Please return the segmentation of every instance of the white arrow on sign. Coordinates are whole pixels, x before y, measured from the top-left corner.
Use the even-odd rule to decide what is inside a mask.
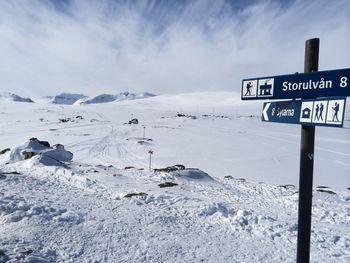
[[[265,121],[269,121],[269,119],[267,113],[268,110],[271,104],[272,103],[266,103],[266,104],[263,110],[263,117]]]

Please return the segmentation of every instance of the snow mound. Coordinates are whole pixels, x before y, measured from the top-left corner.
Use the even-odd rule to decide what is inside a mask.
[[[266,216],[258,215],[254,215],[252,211],[244,209],[238,209],[230,207],[226,204],[220,203],[213,203],[208,205],[201,209],[198,215],[201,217],[208,218],[213,222],[220,223],[224,220],[228,220],[231,225],[235,227],[236,230],[244,229],[250,232],[253,228],[257,231],[264,231],[263,227],[258,226],[261,223],[272,225],[270,224],[275,221],[273,218]]]
[[[75,103],[76,105],[87,104],[107,103],[109,102],[118,101],[130,100],[141,99],[156,96],[154,95],[146,92],[141,94],[136,94],[127,92],[123,92],[117,95],[107,94],[102,94],[95,97],[89,98],[82,98],[76,101]]]
[[[220,203],[214,203],[209,205],[208,205],[202,209],[201,210],[199,213],[199,216],[208,217],[208,216],[212,216],[215,214],[219,214],[224,217],[226,218],[235,216],[237,213],[234,208],[228,207],[224,204]]]
[[[0,95],[0,99],[9,100],[9,101],[22,102],[27,102],[31,103],[34,101],[29,98],[24,98],[18,95],[12,93],[4,92],[6,93],[1,93]]]
[[[50,101],[51,103],[56,104],[60,104],[71,105],[75,103],[75,102],[79,100],[88,97],[82,94],[65,93],[61,93],[61,94],[54,96]]]
[[[214,179],[202,170],[195,168],[187,168],[183,170],[179,170],[175,172],[174,171],[175,176],[183,179],[190,180],[210,181],[214,181]]]
[[[16,147],[4,153],[0,158],[0,163],[5,164],[13,163],[21,161],[28,159],[32,159],[34,163],[40,163],[44,165],[53,166],[63,166],[63,162],[71,161],[74,155],[70,152],[65,150],[64,146],[60,144],[54,145],[52,148],[49,143],[45,141],[41,141],[35,138],[31,138],[30,140],[26,142],[22,145]]]

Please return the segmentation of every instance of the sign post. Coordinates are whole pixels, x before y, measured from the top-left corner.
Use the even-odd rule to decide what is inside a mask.
[[[312,204],[313,169],[314,159],[315,126],[302,125],[301,130],[301,140],[300,161],[299,184],[299,196],[298,219],[298,230],[297,253],[297,263],[309,263],[310,257],[310,248],[311,226]],[[305,50],[304,72],[314,72],[318,71],[319,51],[319,39],[317,38],[306,40]]]
[[[350,68],[324,71],[318,71],[319,51],[319,38],[314,38],[306,41],[305,46],[304,73],[244,79],[242,81],[242,87],[241,100],[286,99],[283,101],[264,102],[262,114],[262,121],[267,122],[275,122],[284,123],[301,124],[301,136],[300,159],[299,182],[298,227],[297,254],[297,263],[309,263],[310,259],[310,247],[312,204],[313,173],[314,157],[315,126],[342,127],[345,113],[346,96],[350,96]]]

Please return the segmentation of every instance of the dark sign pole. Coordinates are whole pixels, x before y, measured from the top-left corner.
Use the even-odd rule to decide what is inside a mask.
[[[297,254],[297,263],[309,263],[310,257],[310,247],[311,225],[312,203],[313,172],[314,154],[315,126],[310,126],[302,125],[301,130],[301,142],[299,184],[299,197],[298,220],[298,231]],[[319,49],[319,39],[317,38],[306,40],[305,51],[304,73],[318,71]]]

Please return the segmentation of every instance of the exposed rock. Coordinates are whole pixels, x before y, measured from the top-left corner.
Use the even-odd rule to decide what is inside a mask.
[[[147,196],[147,194],[142,192],[138,192],[140,193],[129,193],[124,196],[124,198],[130,198],[134,196]]]
[[[193,115],[188,115],[180,113],[179,114],[178,112],[177,117],[183,117],[193,119],[197,119],[197,117]]]
[[[0,250],[0,261],[1,263],[4,262],[4,263],[9,261],[10,259],[8,255],[6,255],[5,251],[1,249]]]
[[[6,148],[0,151],[0,155],[6,153],[8,151],[10,151],[10,148]]]
[[[295,188],[295,186],[291,184],[288,184],[284,185],[279,185],[278,187],[284,188],[287,189]]]
[[[316,191],[321,192],[327,193],[330,194],[335,195],[337,194],[333,191],[329,189],[316,189]]]
[[[36,153],[29,151],[23,151],[22,154],[23,155],[25,160],[28,159],[29,159],[36,155]]]
[[[154,172],[167,172],[167,173],[180,170],[184,170],[185,168],[185,166],[184,165],[176,164],[178,165],[170,166],[163,168],[154,169]]]
[[[131,119],[128,123],[131,124],[138,124],[138,119],[136,118]]]
[[[173,167],[177,168],[177,170],[184,170],[186,167],[185,166],[180,164],[173,165],[175,166]]]
[[[71,121],[71,119],[69,118],[62,118],[64,119],[59,119],[60,122],[65,123]]]
[[[161,188],[170,187],[176,186],[179,184],[172,182],[164,182],[166,183],[161,183],[157,185]]]
[[[327,194],[332,194],[336,195],[336,193],[332,190],[328,188],[330,187],[322,186],[317,186],[316,189],[316,191],[320,192],[329,193]]]

